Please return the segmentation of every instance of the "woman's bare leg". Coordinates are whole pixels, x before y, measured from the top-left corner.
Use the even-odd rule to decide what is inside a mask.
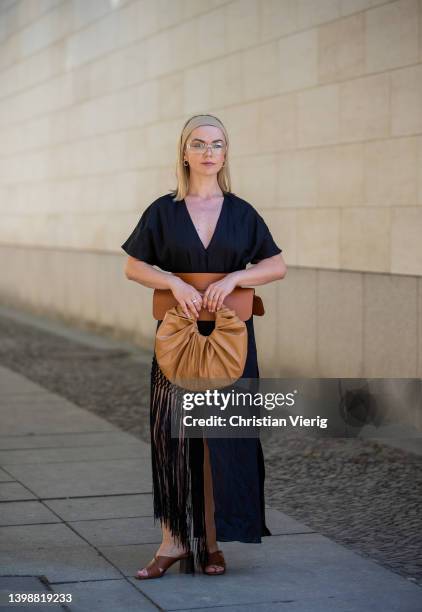
[[[207,544],[207,548],[210,553],[218,550],[218,547],[216,539],[216,532],[214,516],[215,507],[214,502],[212,478],[212,474],[210,461],[208,444],[206,439],[204,439],[204,487],[205,509],[206,534]],[[212,565],[206,566],[207,571],[211,571],[218,572],[223,570],[224,568],[218,565]]]
[[[177,556],[181,554],[187,550],[181,546],[173,536],[170,529],[163,523],[162,526],[162,542],[156,554],[158,555],[173,556]]]

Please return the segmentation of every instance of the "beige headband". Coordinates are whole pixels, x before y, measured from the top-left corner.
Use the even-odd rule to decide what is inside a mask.
[[[224,135],[224,129],[220,121],[215,117],[211,115],[205,114],[207,115],[196,115],[190,119],[184,128],[182,132],[181,139],[182,142],[185,142],[190,133],[197,127],[204,125],[212,125],[221,129]]]

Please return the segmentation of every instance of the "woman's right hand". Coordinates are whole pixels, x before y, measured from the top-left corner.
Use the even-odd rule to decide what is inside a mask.
[[[174,296],[183,309],[185,316],[189,318],[193,316],[197,319],[202,306],[202,296],[196,288],[182,280],[181,277],[173,276],[170,283],[170,288]],[[194,302],[191,300],[197,300]]]

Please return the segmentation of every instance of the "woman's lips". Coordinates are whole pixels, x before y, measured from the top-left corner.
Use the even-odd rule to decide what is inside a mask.
[[[212,162],[202,162],[203,165],[216,165]]]

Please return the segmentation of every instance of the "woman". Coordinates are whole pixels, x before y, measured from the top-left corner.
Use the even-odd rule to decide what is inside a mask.
[[[125,271],[126,277],[150,288],[170,289],[186,315],[197,319],[201,307],[213,312],[220,309],[226,296],[237,286],[252,286],[265,284],[284,277],[286,269],[281,253],[263,219],[251,205],[231,192],[228,159],[229,141],[227,131],[219,119],[212,115],[194,115],[185,123],[178,145],[177,175],[178,187],[171,193],[160,197],[147,207],[135,228],[122,247],[129,256]],[[154,354],[151,373],[151,441],[154,507],[154,519],[160,519],[162,528],[162,542],[149,564],[137,573],[138,580],[161,577],[169,566],[180,559],[182,571],[194,571],[191,539],[196,549],[196,560],[205,574],[212,575],[225,573],[225,559],[216,541],[261,542],[261,536],[271,535],[265,523],[264,485],[265,471],[260,438],[236,439],[186,439],[181,453],[180,441],[170,438],[170,409],[162,392],[167,382],[160,371]],[[225,272],[224,278],[210,284],[203,295],[172,272]],[[248,352],[242,377],[259,378],[253,321],[252,315],[246,322],[248,334]],[[214,321],[201,320],[197,322],[200,333],[208,336],[214,328]],[[247,263],[257,264],[246,270]]]

